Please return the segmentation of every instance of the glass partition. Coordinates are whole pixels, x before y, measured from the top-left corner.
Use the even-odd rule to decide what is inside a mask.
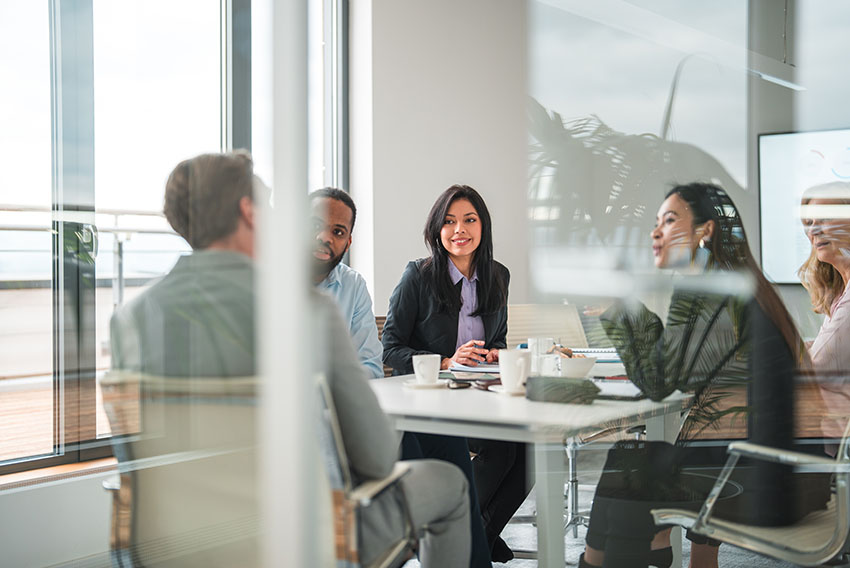
[[[642,395],[659,400],[678,390],[694,395],[675,445],[687,449],[689,464],[718,473],[730,441],[743,440],[823,456],[833,456],[847,424],[845,379],[848,365],[837,354],[850,330],[840,325],[846,283],[845,175],[848,111],[836,100],[850,89],[835,55],[846,47],[847,8],[840,2],[743,3],[731,1],[702,4],[635,0],[593,3],[564,0],[538,0],[529,4],[529,152],[528,227],[531,244],[530,273],[535,302],[573,305],[588,345],[603,350],[589,355],[616,359]],[[794,517],[801,511],[765,505],[766,485],[782,484],[814,509],[825,508],[829,492],[825,481],[753,464],[737,481],[748,513]],[[759,164],[759,136],[814,130],[832,131],[829,145],[821,142],[827,136],[799,135],[781,156]],[[634,431],[622,428],[608,440],[620,440],[618,447],[641,448]],[[762,252],[785,270],[762,272]]]

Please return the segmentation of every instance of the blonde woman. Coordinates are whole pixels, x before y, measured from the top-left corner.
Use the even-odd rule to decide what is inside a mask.
[[[850,410],[850,398],[842,380],[850,371],[850,295],[847,290],[850,279],[850,182],[834,182],[814,186],[805,192],[802,199],[801,216],[804,227],[811,244],[810,256],[797,272],[810,295],[814,311],[826,316],[819,332],[809,349],[813,366],[822,379],[821,387],[825,406],[825,416],[822,421],[823,435],[828,438],[841,438]]]

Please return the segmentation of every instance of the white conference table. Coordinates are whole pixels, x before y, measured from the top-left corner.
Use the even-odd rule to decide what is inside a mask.
[[[533,445],[534,456],[538,539],[538,566],[562,568],[565,563],[564,530],[565,439],[596,431],[610,424],[646,424],[647,439],[674,442],[681,426],[681,412],[687,405],[691,395],[674,394],[663,402],[597,400],[588,405],[535,402],[526,399],[472,388],[460,389],[413,389],[403,386],[404,381],[412,379],[412,374],[369,381],[382,408],[392,419],[396,430],[523,442]],[[681,565],[681,547],[674,544],[674,566]]]

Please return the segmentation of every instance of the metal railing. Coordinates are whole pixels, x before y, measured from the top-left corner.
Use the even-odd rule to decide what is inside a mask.
[[[113,275],[112,279],[113,307],[122,305],[125,287],[124,266],[124,244],[134,234],[157,234],[179,236],[172,229],[140,226],[122,226],[120,220],[125,217],[145,217],[165,219],[164,215],[160,212],[125,209],[96,209],[92,211],[57,210],[47,206],[0,204],[0,212],[33,213],[50,214],[49,224],[20,224],[0,223],[0,231],[48,232],[53,234],[57,232],[53,227],[54,222],[71,222],[81,224],[93,234],[100,232],[114,235],[113,250]],[[95,216],[111,216],[112,226],[96,222]]]

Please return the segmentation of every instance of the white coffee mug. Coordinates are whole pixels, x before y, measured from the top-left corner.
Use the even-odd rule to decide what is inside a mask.
[[[413,356],[413,367],[417,382],[421,384],[433,384],[437,382],[440,367],[441,357],[439,354],[421,354]]]
[[[503,349],[499,351],[499,366],[501,382],[503,387],[506,392],[516,392],[522,390],[529,373],[531,359],[529,350],[509,349]]]
[[[533,376],[542,375],[558,375],[558,371],[560,355],[554,350],[555,344],[554,339],[550,337],[533,337],[528,339],[527,343],[531,358],[529,374]]]

